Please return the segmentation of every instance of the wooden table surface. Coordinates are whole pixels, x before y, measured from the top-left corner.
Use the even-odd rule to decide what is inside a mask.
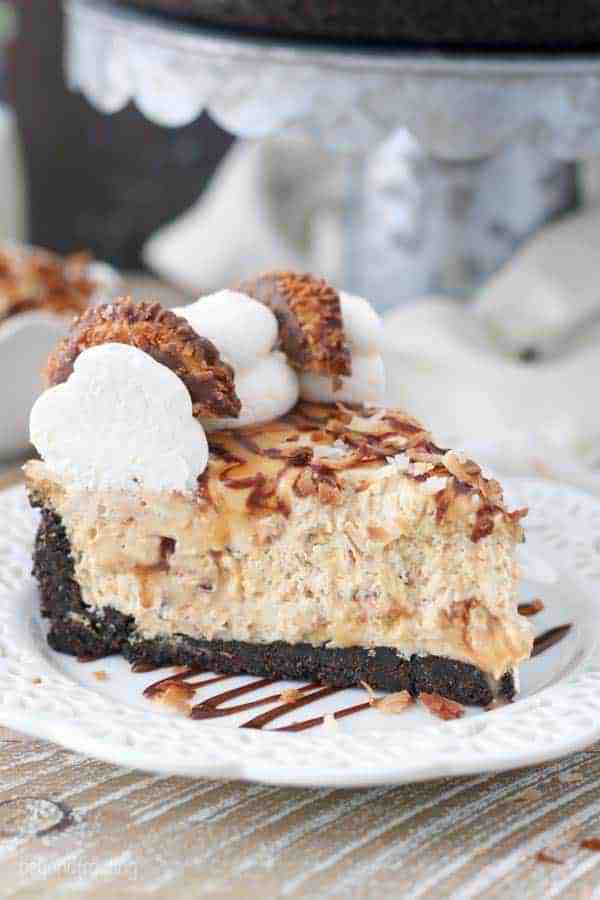
[[[87,898],[155,897],[166,898],[347,898],[475,898],[600,897],[600,744],[553,764],[512,773],[443,780],[420,785],[362,790],[305,790],[155,776],[115,767],[0,728],[0,896],[24,898],[68,897]],[[0,472],[0,488],[19,476]]]

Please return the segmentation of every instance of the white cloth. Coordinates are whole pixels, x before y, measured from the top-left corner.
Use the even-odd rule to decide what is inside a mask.
[[[476,301],[475,312],[507,350],[517,352],[531,349],[545,354],[560,353],[564,342],[593,322],[600,321],[600,207],[596,206],[581,213],[568,216],[542,230],[483,286]]]
[[[554,453],[581,458],[594,447],[600,448],[600,407],[596,400],[600,378],[600,325],[560,353],[543,362],[524,362],[504,352],[470,310],[447,298],[427,297],[385,316],[386,364],[388,379],[387,401],[402,406],[427,423],[439,439],[451,445],[473,440],[512,441],[516,449],[532,440],[554,448]]]
[[[337,284],[340,280],[343,252],[342,246],[344,189],[342,168],[333,156],[306,142],[287,138],[277,138],[254,143],[249,141],[234,145],[222,162],[205,193],[185,214],[157,231],[146,243],[143,254],[149,269],[192,296],[216,291],[267,269],[288,269],[315,272]]]

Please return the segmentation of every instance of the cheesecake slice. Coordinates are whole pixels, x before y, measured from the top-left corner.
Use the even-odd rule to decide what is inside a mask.
[[[199,666],[208,670],[321,681],[334,686],[351,686],[363,681],[381,690],[437,693],[466,704],[487,704],[500,695],[510,699],[516,691],[516,666],[530,655],[531,627],[517,612],[518,567],[513,552],[523,537],[520,512],[506,510],[498,483],[484,478],[478,466],[438,446],[416,420],[397,410],[300,403],[288,414],[271,423],[209,434],[210,459],[194,494],[81,490],[37,460],[26,465],[27,482],[32,502],[43,510],[35,551],[35,574],[40,583],[42,612],[51,619],[49,642],[55,649],[89,659],[120,652],[134,662]]]
[[[127,299],[85,312],[53,354],[46,369],[49,387],[33,408],[30,433],[42,459],[27,463],[26,477],[31,503],[42,510],[34,566],[53,649],[90,659],[116,652],[141,665],[189,665],[212,671],[322,682],[337,688],[365,683],[381,690],[435,693],[466,704],[488,704],[497,697],[511,698],[517,689],[516,668],[532,651],[531,625],[518,613],[516,545],[524,539],[520,521],[526,511],[506,508],[500,485],[471,461],[440,446],[421,424],[405,412],[358,399],[378,398],[382,385],[381,325],[366,300],[342,293],[309,276],[269,273],[235,291],[223,291],[173,312]]]

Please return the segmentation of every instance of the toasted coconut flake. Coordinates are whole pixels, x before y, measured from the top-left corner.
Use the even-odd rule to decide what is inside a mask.
[[[482,489],[483,496],[492,504],[500,506],[503,504],[503,491],[499,482],[493,478],[483,482]],[[524,514],[526,516],[526,510]]]
[[[423,692],[419,694],[419,699],[428,710],[430,712],[438,718],[447,721],[461,718],[464,714],[465,710],[461,705],[454,701],[435,693],[429,693]]]
[[[301,698],[302,694],[298,689],[292,689],[284,689],[280,694],[280,698],[282,702],[287,703],[291,703],[296,701]]]
[[[414,701],[409,692],[405,690],[403,691],[387,694],[382,697],[377,697],[374,691],[367,682],[361,680],[360,684],[367,692],[369,696],[368,702],[374,708],[383,713],[390,714],[398,714],[405,711]]]
[[[182,683],[172,682],[164,684],[164,688],[152,695],[151,699],[155,702],[165,705],[187,716],[191,716],[191,709],[190,698],[196,690],[194,689],[190,694],[190,686]]]
[[[455,451],[448,451],[443,457],[443,463],[451,474],[460,481],[473,486],[478,486],[479,480],[481,476],[481,467],[471,460],[461,458]]]
[[[539,598],[534,598],[530,601],[525,603],[519,604],[518,609],[519,614],[526,617],[530,617],[536,615],[544,610],[545,608],[544,602]]]
[[[508,518],[512,520],[513,522],[518,523],[520,519],[524,518],[528,515],[529,511],[529,507],[524,507],[507,513]]]
[[[403,712],[415,702],[408,691],[404,690],[399,692],[388,694],[383,697],[370,700],[370,704],[379,711],[386,714],[398,714]]]
[[[94,678],[98,681],[102,682],[107,680],[110,678],[109,677],[108,673],[104,670],[93,671]]]

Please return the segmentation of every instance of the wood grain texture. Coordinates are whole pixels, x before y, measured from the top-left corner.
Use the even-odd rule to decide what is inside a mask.
[[[154,776],[110,766],[1,729],[0,734],[0,875],[3,897],[52,897],[66,895],[90,898],[155,896],[168,898],[273,896],[294,898],[481,897],[550,896],[591,897],[600,879],[600,853],[580,848],[582,839],[600,835],[600,746],[548,766],[501,775],[442,780],[430,784],[363,790],[303,790]],[[14,817],[15,802],[27,799],[32,810],[44,800],[58,804],[68,824],[41,835],[35,833],[43,815]],[[537,861],[539,850],[564,861],[560,864]]]

